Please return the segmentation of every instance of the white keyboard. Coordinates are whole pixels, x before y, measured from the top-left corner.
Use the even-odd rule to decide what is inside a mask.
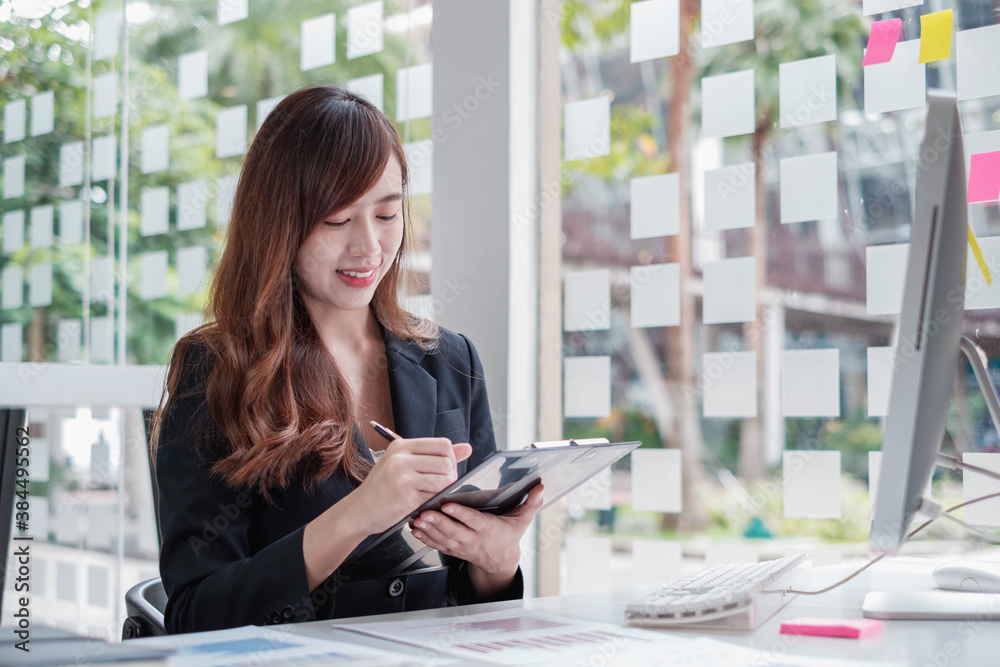
[[[785,594],[782,585],[810,559],[805,553],[793,556],[751,564],[714,565],[683,578],[632,602],[627,607],[625,615],[627,623],[634,625],[665,627],[689,624],[736,629],[752,629],[790,601],[791,595]]]

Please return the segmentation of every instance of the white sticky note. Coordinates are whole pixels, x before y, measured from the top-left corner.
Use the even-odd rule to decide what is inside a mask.
[[[0,328],[0,361],[5,362],[21,362],[23,359],[23,326],[18,323],[5,323]],[[35,443],[32,441],[32,462],[36,456]],[[5,286],[6,288],[6,271],[4,271]],[[36,479],[33,475],[31,479]]]
[[[751,69],[702,78],[702,129],[703,137],[726,137],[753,133],[755,126],[754,70]]]
[[[811,124],[837,120],[837,96],[836,59],[835,55],[822,56],[779,64],[779,118],[781,127],[800,127]]]
[[[409,179],[408,188],[410,196],[415,196],[432,193],[433,187],[433,153],[434,145],[431,139],[421,141],[405,143],[403,147],[409,170]]]
[[[201,313],[183,313],[178,315],[175,321],[175,340],[179,340],[182,336],[203,323],[203,317]]]
[[[964,520],[972,524],[987,526],[1000,526],[1000,498],[994,498],[969,505],[964,508]],[[963,500],[967,502],[984,496],[1000,492],[1000,480],[996,480],[979,473],[971,471],[963,471]],[[974,453],[966,452],[962,454],[963,462],[1000,474],[1000,454],[994,453]]]
[[[866,306],[868,314],[873,315],[899,314],[901,312],[909,247],[908,243],[892,244],[866,247]]]
[[[966,310],[975,310],[1000,308],[1000,250],[1000,237],[982,237],[978,239],[979,247],[990,270],[992,278],[991,283],[987,284],[984,279],[978,264],[969,253],[966,269],[965,301],[964,306]]]
[[[705,553],[706,566],[730,564],[755,563],[759,561],[759,556],[756,547],[751,545],[724,543],[708,544]]]
[[[216,227],[221,231],[227,228],[232,211],[234,198],[238,183],[238,175],[224,175],[217,178],[216,197]]]
[[[54,128],[54,91],[45,91],[34,96],[32,99],[31,114],[31,136],[39,136],[52,132]]]
[[[25,156],[21,155],[4,159],[3,164],[3,195],[5,199],[22,197],[24,195],[25,179]]]
[[[74,141],[60,145],[59,162],[59,186],[65,186],[81,185],[83,181],[84,163],[84,145],[82,141]]]
[[[23,271],[22,267],[9,267],[2,270],[2,309],[20,308],[23,304],[23,288],[24,284]]]
[[[867,66],[863,68],[864,87],[864,113],[881,113],[921,107],[926,103],[926,65],[918,62],[919,50],[919,39],[897,43],[891,62]]]
[[[891,388],[894,358],[894,347],[888,346],[884,347],[867,347],[867,413],[869,417],[883,417],[887,415]]]
[[[116,523],[115,516],[115,505],[105,504],[87,503],[86,508],[87,529],[85,536],[88,547],[100,549],[110,549],[113,543]],[[103,579],[104,587],[107,587],[107,568],[101,568],[105,573]],[[107,592],[105,591],[103,597],[106,605]],[[101,600],[92,600],[90,604],[95,604]],[[98,583],[93,581],[91,576],[91,584]],[[94,566],[88,568],[93,572]],[[93,591],[90,594],[93,599]]]
[[[4,143],[10,143],[22,140],[26,135],[26,100],[21,98],[11,100],[4,105],[4,128],[3,137]]]
[[[109,72],[94,77],[92,95],[93,118],[96,119],[111,117],[115,114],[117,102],[117,76],[115,72]]]
[[[57,325],[57,358],[59,362],[64,363],[78,361],[82,358],[82,321],[79,319],[70,318],[68,319],[59,319]]]
[[[208,91],[208,55],[206,50],[199,50],[179,56],[178,67],[179,74],[178,95],[181,100],[190,100],[206,96]]]
[[[167,277],[168,255],[167,251],[154,251],[145,253],[141,257],[141,272],[140,295],[142,299],[153,299],[167,296]]]
[[[179,184],[177,190],[177,229],[181,231],[205,227],[207,218],[207,192],[205,180],[197,180]]]
[[[703,302],[703,320],[705,324],[745,322],[753,321],[756,316],[755,261],[754,257],[741,257],[705,262],[703,270],[704,297]]]
[[[336,19],[335,14],[331,13],[305,20],[301,23],[300,66],[302,72],[335,63],[335,35]]]
[[[757,360],[755,352],[704,353],[702,373],[704,392],[703,404],[704,416],[708,418],[741,418],[756,417],[758,412]]]
[[[47,248],[53,245],[54,207],[51,205],[32,207],[30,215],[30,236],[32,248]]]
[[[113,270],[113,263],[111,258],[107,256],[99,256],[91,258],[91,300],[94,302],[106,302],[110,295],[114,294],[115,282],[115,276]]]
[[[840,417],[840,390],[839,349],[813,349],[811,350],[785,350],[782,354],[782,414],[786,417]]]
[[[142,133],[141,154],[141,172],[145,174],[168,170],[169,166],[169,125],[158,125],[144,129]]]
[[[29,304],[36,307],[43,306],[49,306],[52,302],[52,263],[42,263],[31,267],[30,274],[29,297]]]
[[[632,543],[632,560],[633,586],[637,588],[665,586],[681,576],[682,546],[680,542],[663,540],[654,540],[634,539]]]
[[[649,511],[669,513],[678,513],[682,511],[681,472],[681,451],[677,449],[639,449],[631,452],[632,509],[638,511]]]
[[[350,91],[366,98],[379,109],[382,110],[384,101],[384,78],[382,72],[370,75],[351,79],[346,82],[346,88]]]
[[[703,0],[701,5],[702,47],[707,48],[754,39],[754,5],[753,0]]]
[[[70,498],[68,493],[62,492],[57,495],[54,502],[56,530],[56,542],[64,544],[76,545],[81,533],[82,509],[82,504],[75,500]],[[63,591],[63,595],[72,591],[72,595],[69,599],[75,601],[75,594],[76,590],[75,579],[76,563],[66,563],[71,567],[74,574],[72,587],[68,586],[59,586],[70,590]]]
[[[751,228],[755,225],[756,207],[755,182],[755,165],[751,162],[716,169],[704,171],[704,194],[705,200],[704,225],[706,230],[714,231],[747,228]]]
[[[106,317],[93,317],[90,319],[89,358],[90,363],[110,363],[113,359],[113,348],[114,344],[113,329],[111,318]]]
[[[33,482],[43,482],[49,480],[50,448],[48,439],[31,437],[30,444],[29,479]],[[39,520],[42,525],[47,525],[48,509],[46,503],[40,506],[36,505],[42,498],[36,495],[30,498],[31,510],[31,521]]]
[[[93,138],[91,145],[92,156],[91,165],[91,182],[107,181],[115,176],[117,161],[116,147],[117,143],[115,134],[111,134]]]
[[[862,4],[863,8],[863,15],[867,16],[891,12],[904,8],[923,5],[925,0],[863,0]]]
[[[28,534],[32,535],[38,540],[49,541],[49,526],[50,520],[49,501],[47,497],[36,496],[31,499],[31,519]],[[44,478],[37,476],[34,470],[29,474],[30,480],[49,481],[48,460],[48,446],[45,447],[46,452],[44,472],[39,469],[38,474],[44,474]],[[43,585],[34,586],[37,595],[41,596],[45,595]],[[30,462],[30,468],[36,468],[34,452]],[[44,560],[38,571],[44,575],[45,571]],[[36,438],[32,438],[32,447]],[[41,462],[37,465],[41,469]]]
[[[24,246],[25,213],[21,210],[15,210],[4,213],[3,218],[3,253],[9,253],[20,251]]]
[[[83,233],[83,202],[79,200],[64,201],[60,205],[59,220],[60,242],[62,244],[82,243]]]
[[[91,564],[87,568],[87,604],[93,607],[108,608],[109,592],[109,569],[103,565]],[[99,508],[91,506],[90,512],[98,509],[109,514],[107,518],[103,517],[95,520],[95,525],[89,527],[87,533],[87,543],[90,547],[102,549],[110,549],[112,545],[111,533],[115,524],[110,512],[112,508],[104,506]]]
[[[259,100],[256,104],[256,131],[259,131],[259,129],[273,109],[284,99],[284,96],[277,96]]]
[[[957,32],[956,56],[957,68],[957,95],[959,100],[965,100],[1000,95],[1000,70],[996,65],[1000,58],[1000,25],[991,25]]]
[[[564,331],[580,331],[609,329],[610,324],[610,271],[606,269],[566,272],[564,279],[564,289],[563,304],[564,308],[563,327]]]
[[[95,20],[93,51],[92,58],[97,61],[116,56],[119,52],[120,32],[120,13],[112,9],[100,11]]]
[[[666,264],[632,266],[630,269],[630,298],[631,324],[632,328],[676,326],[680,324],[680,268],[678,263]]]
[[[644,177],[632,178],[630,182],[630,234],[632,239],[652,238],[679,234],[680,181],[677,173],[664,174]]]
[[[679,0],[645,0],[638,2],[632,2],[630,6],[630,59],[632,63],[676,55],[679,51]]]
[[[383,2],[372,2],[350,8],[347,13],[347,58],[351,59],[380,52],[383,50]]]
[[[163,187],[145,189],[141,192],[139,205],[140,213],[140,232],[142,236],[147,236],[167,233],[169,229],[169,188]]]
[[[433,67],[431,63],[398,69],[396,80],[396,117],[399,122],[430,116],[432,112],[432,95]]]
[[[836,151],[811,155],[780,159],[780,222],[787,223],[834,219],[838,219],[838,160]]]
[[[588,537],[571,535],[566,537],[564,549],[565,565],[561,570],[564,574],[560,594],[566,594],[596,592],[611,589],[611,539],[606,537]]]
[[[177,268],[179,287],[179,293],[183,295],[194,294],[201,292],[205,285],[208,254],[205,246],[195,246],[179,249],[177,253]]]
[[[249,13],[249,0],[217,0],[217,21],[218,25],[225,25],[248,18]]]
[[[564,160],[568,161],[593,158],[608,155],[610,151],[610,98],[603,96],[565,104],[564,109]]]
[[[216,117],[216,157],[221,158],[240,155],[246,152],[247,140],[247,105],[237,105],[226,109],[218,110]]]
[[[567,506],[571,516],[585,510],[612,510],[611,492],[612,488],[612,477],[610,468],[606,468],[586,481],[566,495]]]
[[[798,518],[837,519],[841,518],[841,500],[840,483],[841,457],[839,451],[783,451],[783,494],[784,516]]]
[[[55,595],[58,600],[69,602],[75,605],[79,603],[77,578],[78,568],[78,563],[74,561],[69,562],[63,561],[56,561],[56,591]],[[57,523],[56,536],[56,541],[76,545],[77,541],[76,533],[66,534],[59,529],[64,525],[60,520],[60,514],[57,507],[56,516]],[[66,502],[64,498],[62,502]]]
[[[611,358],[607,356],[594,356],[592,357],[573,357],[564,359],[564,416],[568,418],[575,417],[606,417],[610,415],[611,401]]]

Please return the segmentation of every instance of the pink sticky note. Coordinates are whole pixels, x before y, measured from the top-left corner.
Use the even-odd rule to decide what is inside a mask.
[[[885,63],[891,61],[901,30],[901,18],[888,19],[871,23],[871,31],[864,57],[863,66]]]
[[[882,620],[863,619],[810,618],[792,619],[781,624],[780,629],[780,634],[789,634],[830,637],[862,638],[880,634],[883,628]]]
[[[990,201],[1000,200],[1000,151],[993,151],[984,153],[972,154],[968,179],[968,203]]]

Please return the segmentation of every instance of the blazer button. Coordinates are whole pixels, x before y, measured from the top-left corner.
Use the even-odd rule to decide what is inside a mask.
[[[270,618],[271,624],[278,624],[282,623],[282,617],[281,612],[275,611],[270,614]]]
[[[294,618],[295,612],[294,608],[289,604],[284,607],[281,611],[284,620],[290,621]]]
[[[266,614],[261,617],[260,622],[259,624],[263,626],[271,624],[269,615],[267,614]]]
[[[395,597],[399,596],[404,590],[404,582],[400,579],[394,579],[390,584],[388,590],[390,596]]]

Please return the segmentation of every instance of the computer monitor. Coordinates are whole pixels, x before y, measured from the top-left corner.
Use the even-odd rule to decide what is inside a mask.
[[[968,238],[965,162],[960,118],[955,94],[930,90],[925,131],[919,154],[915,207],[888,410],[884,427],[881,468],[869,548],[878,553],[894,555],[903,543],[910,523],[920,506],[939,453],[955,381],[963,320]]]

